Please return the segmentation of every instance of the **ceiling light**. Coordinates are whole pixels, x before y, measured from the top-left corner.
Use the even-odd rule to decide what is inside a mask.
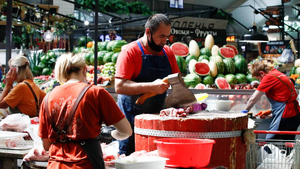
[[[46,42],[51,42],[52,41],[54,37],[52,32],[49,30],[48,30],[44,33],[43,37]]]
[[[269,41],[268,36],[258,31],[255,22],[253,22],[253,24],[251,28],[250,27],[249,31],[244,34],[241,38],[239,42],[250,42],[248,43],[254,42],[252,43],[261,42],[267,42]]]
[[[85,26],[88,26],[89,25],[89,21],[85,20],[84,23]]]

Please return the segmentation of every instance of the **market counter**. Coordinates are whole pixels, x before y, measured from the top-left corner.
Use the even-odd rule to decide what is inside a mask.
[[[214,139],[216,142],[213,147],[210,163],[221,166],[225,166],[231,168],[245,168],[246,147],[245,143],[242,139],[242,131],[248,127],[248,118],[247,114],[238,112],[214,111],[202,111],[194,114],[191,114],[184,118],[170,117],[162,117],[158,115],[150,114],[142,114],[135,117],[135,127],[134,131],[135,135],[135,150],[139,151],[143,150],[150,151],[156,150],[156,146],[153,141],[159,138],[175,137],[184,138],[207,138]]]
[[[20,167],[21,167],[22,160],[25,155],[30,151],[30,149],[22,150],[3,149],[0,149],[0,168],[3,169],[16,169]]]

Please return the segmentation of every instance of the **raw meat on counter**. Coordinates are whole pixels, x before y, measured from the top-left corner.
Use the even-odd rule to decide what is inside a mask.
[[[193,104],[193,105],[182,108],[171,108],[173,107],[165,109],[164,109],[160,111],[160,116],[165,117],[163,116],[176,117],[185,117],[189,114],[193,112],[204,110],[206,109],[207,105],[206,103],[200,103],[202,104],[197,103],[195,104]]]
[[[0,139],[0,147],[25,147],[26,145],[26,143],[23,137],[11,137],[13,138]]]
[[[32,148],[29,152],[23,159],[25,161],[48,161],[49,157],[49,151],[46,151],[42,148],[38,148],[34,147],[36,148]]]

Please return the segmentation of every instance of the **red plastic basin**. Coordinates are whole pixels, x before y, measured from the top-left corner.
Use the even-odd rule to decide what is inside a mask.
[[[212,149],[215,142],[214,140],[210,139],[201,139],[181,138],[161,138],[163,139],[158,139],[153,142],[157,144],[158,156],[163,157],[170,159],[166,161],[166,166],[169,167],[181,167],[185,168],[196,167],[204,167],[208,165],[210,161]]]

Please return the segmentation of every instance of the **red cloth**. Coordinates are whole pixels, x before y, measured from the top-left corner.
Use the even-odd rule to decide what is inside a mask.
[[[283,117],[286,118],[291,117],[296,115],[296,109],[293,102],[292,101],[296,100],[297,96],[296,90],[295,89],[293,85],[287,76],[276,69],[274,69],[267,74],[262,78],[261,82],[258,87],[257,90],[264,92],[265,92],[266,96],[271,99],[278,102],[289,102],[286,106],[285,111],[284,109]],[[288,87],[278,79],[269,73],[275,74],[273,75],[277,76],[284,82],[288,85],[293,88],[295,95],[290,98],[290,93],[291,93]]]
[[[125,117],[116,104],[111,96],[104,88],[96,86],[92,86],[83,97],[78,106],[76,112],[68,130],[68,136],[74,140],[81,140],[95,138],[100,134],[102,122],[103,122],[108,126],[117,123]],[[62,143],[55,143],[50,146],[49,151],[50,158],[48,168],[64,168],[62,169],[71,168],[92,168],[87,156],[84,151],[78,143],[70,142],[66,144]],[[67,112],[70,111],[79,93],[86,84],[82,82],[71,83],[56,87],[50,94],[48,101],[49,110],[51,115],[55,118],[55,123],[60,113],[61,106],[64,104],[68,104]],[[41,104],[39,131],[38,134],[41,138],[49,138],[53,137],[50,132],[51,131],[51,127],[45,114],[45,110],[44,103]],[[65,125],[62,120],[58,125]],[[50,139],[52,143],[55,139]]]
[[[122,78],[130,80],[134,80],[139,74],[141,70],[142,66],[142,53],[138,46],[138,45],[135,40],[129,44],[125,49],[120,52],[116,65],[116,72],[115,77],[118,78]],[[172,69],[172,73],[179,73],[180,71],[177,64],[175,56],[173,52],[169,46],[165,45],[163,49],[164,49],[169,60],[170,65]],[[152,54],[142,45],[145,54]],[[158,55],[164,55],[164,51],[160,51]]]

